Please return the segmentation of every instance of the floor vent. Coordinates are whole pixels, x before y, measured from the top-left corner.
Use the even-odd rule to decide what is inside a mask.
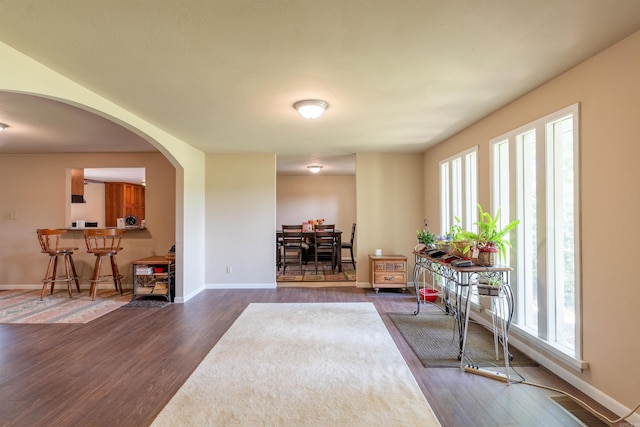
[[[549,396],[550,399],[571,414],[574,418],[585,426],[590,427],[607,427],[610,425],[601,420],[601,419],[584,408],[568,396],[559,395],[557,396]],[[618,426],[620,424],[614,424],[614,426]]]

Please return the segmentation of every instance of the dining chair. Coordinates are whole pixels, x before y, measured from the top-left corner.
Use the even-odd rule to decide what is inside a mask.
[[[66,230],[54,229],[37,229],[37,235],[41,248],[41,252],[49,255],[49,259],[43,284],[40,295],[42,301],[47,285],[50,284],[50,293],[53,294],[55,282],[66,282],[69,296],[72,297],[71,282],[75,282],[78,293],[80,289],[78,278],[72,256],[74,251],[80,249],[76,247],[64,247],[60,246],[60,238],[62,234],[66,233]],[[65,270],[65,276],[58,276],[57,268],[59,257],[63,257]]]
[[[87,252],[96,256],[93,272],[90,281],[90,290],[91,300],[95,299],[99,282],[109,280],[113,280],[116,290],[119,290],[122,296],[123,292],[121,280],[123,276],[120,275],[117,263],[117,253],[123,249],[120,245],[122,237],[125,231],[124,229],[108,228],[110,229],[85,229],[84,234]],[[108,257],[111,265],[111,275],[101,276],[101,272],[102,262],[104,257]]]
[[[319,255],[324,254],[330,254],[331,270],[333,274],[337,263],[336,259],[337,251],[335,233],[335,224],[323,224],[321,225],[316,225],[314,232],[314,248],[315,266],[316,274],[318,274],[318,263]]]
[[[283,275],[288,265],[298,265],[301,272],[303,267],[302,266],[303,252],[310,247],[308,245],[305,241],[305,237],[301,225],[282,225],[282,255],[281,262],[283,269]]]
[[[279,236],[276,239],[276,270],[279,270],[282,266],[282,249],[283,243],[282,245],[282,240]]]
[[[352,225],[350,240],[349,242],[343,242],[341,245],[341,249],[348,249],[350,250],[351,262],[353,265],[354,269],[356,268],[354,254],[354,244],[356,228],[356,224],[355,221]]]

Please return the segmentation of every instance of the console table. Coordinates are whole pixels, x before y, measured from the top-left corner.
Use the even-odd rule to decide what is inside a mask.
[[[471,294],[478,293],[478,284],[481,278],[498,280],[500,284],[495,295],[486,295],[491,297],[493,314],[492,318],[496,356],[498,356],[498,342],[502,342],[505,359],[505,366],[508,374],[509,361],[511,357],[508,350],[508,333],[513,313],[513,296],[509,283],[510,267],[501,265],[489,267],[476,265],[469,267],[455,267],[436,258],[431,258],[427,254],[414,251],[415,261],[413,277],[417,301],[417,308],[413,315],[420,314],[420,275],[428,272],[432,277],[432,286],[438,281],[446,313],[452,315],[457,326],[459,341],[460,352],[458,357],[461,362],[460,368],[464,368],[464,355],[470,311],[469,303]]]

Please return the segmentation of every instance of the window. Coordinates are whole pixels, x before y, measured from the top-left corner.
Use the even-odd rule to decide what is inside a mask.
[[[466,229],[472,229],[473,225],[477,220],[477,146],[471,149],[440,162],[440,184],[441,232],[446,233],[458,218],[461,222],[461,226]]]
[[[510,218],[521,219],[517,231],[517,243],[510,252],[509,258],[514,270],[511,280],[517,303],[514,322],[523,330],[535,336],[574,359],[580,359],[579,293],[580,289],[578,190],[579,186],[578,163],[578,105],[575,104],[491,141],[492,159],[492,207],[494,211],[501,210],[501,223],[507,224]]]

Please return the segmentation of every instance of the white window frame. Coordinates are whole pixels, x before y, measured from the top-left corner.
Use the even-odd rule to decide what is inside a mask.
[[[523,193],[526,180],[521,165],[526,155],[518,143],[519,137],[534,129],[537,149],[536,160],[536,200],[537,206],[536,225],[538,246],[543,245],[535,254],[526,254],[524,243],[526,231],[521,223],[512,235],[513,248],[510,255],[510,261],[514,269],[511,279],[517,303],[513,326],[529,334],[533,334],[536,341],[575,367],[581,368],[585,365],[581,360],[582,353],[581,330],[580,224],[579,103],[567,107],[493,139],[490,142],[491,151],[492,207],[494,212],[499,206],[503,212],[507,205],[511,219],[523,216]],[[555,237],[554,229],[554,203],[558,202],[553,177],[557,170],[554,152],[554,141],[549,131],[549,125],[572,116],[573,124],[573,210],[574,254],[575,332],[574,348],[570,348],[555,341],[555,295],[556,291],[553,265]],[[524,260],[526,256],[537,256],[538,294],[538,317],[537,331],[524,326],[524,318],[526,299]],[[498,152],[505,147],[508,152],[508,162],[504,152]]]
[[[443,160],[439,162],[440,180],[440,208],[441,212],[440,223],[441,234],[447,233],[455,222],[455,218],[458,218],[463,229],[471,230],[477,219],[477,209],[478,167],[477,163],[478,153],[478,145]]]

